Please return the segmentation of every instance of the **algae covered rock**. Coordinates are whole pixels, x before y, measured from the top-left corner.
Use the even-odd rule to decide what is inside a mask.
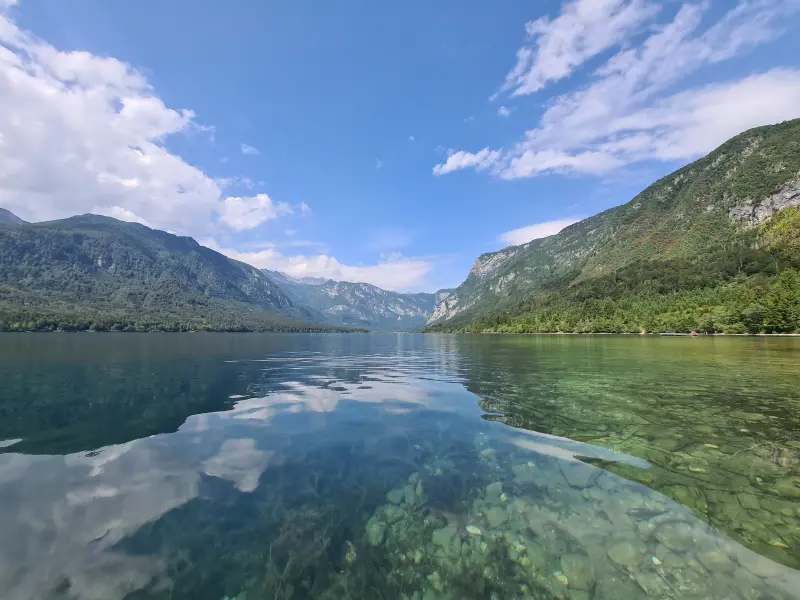
[[[386,529],[386,525],[374,516],[367,522],[366,531],[367,541],[374,546],[380,545],[383,541]]]
[[[400,504],[404,501],[405,497],[405,489],[399,488],[390,491],[387,495],[387,500],[391,503],[396,505]]]
[[[436,545],[443,548],[448,548],[451,544],[452,540],[457,533],[457,528],[452,525],[448,525],[448,526],[438,529],[433,532],[432,542]]]

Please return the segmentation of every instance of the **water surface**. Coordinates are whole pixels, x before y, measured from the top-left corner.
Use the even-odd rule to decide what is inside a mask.
[[[800,339],[412,335],[86,334],[8,334],[0,337],[0,592],[3,599],[286,598],[539,598],[600,599],[659,598],[800,599],[800,380]]]

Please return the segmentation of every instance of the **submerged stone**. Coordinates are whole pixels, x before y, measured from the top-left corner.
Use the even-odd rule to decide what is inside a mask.
[[[496,529],[503,525],[508,519],[508,515],[504,509],[498,506],[494,506],[487,511],[486,517],[489,524],[493,529]]]
[[[609,548],[607,552],[612,561],[621,566],[628,568],[638,565],[640,561],[642,553],[638,545],[630,540],[623,540],[612,544]]]
[[[441,592],[444,590],[444,584],[439,573],[435,571],[428,575],[427,578],[431,585],[436,591]]]
[[[439,547],[446,548],[450,546],[452,539],[457,533],[456,527],[452,525],[448,525],[448,526],[438,529],[433,532],[432,542]]]
[[[670,522],[662,525],[656,533],[656,538],[667,548],[676,552],[685,552],[691,549],[695,544],[693,528],[687,523],[683,522]]]
[[[502,482],[495,482],[486,486],[486,495],[487,499],[498,499],[503,492],[503,487]]]
[[[390,503],[395,504],[401,504],[405,498],[405,493],[404,489],[400,488],[396,489],[390,491],[387,495],[387,499]]]
[[[739,493],[737,496],[740,504],[744,508],[750,510],[759,510],[761,507],[758,499],[755,495],[751,494],[743,493]]]
[[[348,541],[345,544],[345,553],[344,560],[346,564],[353,564],[357,559],[357,554],[356,549],[352,542]]]
[[[725,553],[719,550],[708,550],[697,553],[697,560],[712,573],[721,572],[729,572],[733,570],[735,565],[731,558]]]
[[[386,525],[373,516],[368,522],[366,528],[367,539],[370,544],[374,546],[380,545],[383,541],[386,528]]]
[[[571,487],[581,489],[586,488],[594,484],[601,473],[599,469],[580,463],[572,463],[565,461],[561,461],[559,465],[562,473]]]
[[[570,587],[583,590],[589,590],[593,587],[595,580],[595,573],[593,565],[587,556],[576,554],[569,554],[561,556],[561,563],[562,571],[568,579]]]

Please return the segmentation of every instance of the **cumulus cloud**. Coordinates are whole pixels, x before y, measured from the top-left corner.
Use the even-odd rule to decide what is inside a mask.
[[[258,149],[250,145],[242,143],[241,146],[241,150],[242,154],[247,155],[261,155]]]
[[[512,110],[505,106],[500,106],[498,109],[497,114],[502,117],[509,117],[511,114]]]
[[[277,204],[270,207],[259,198],[225,198],[220,184],[167,148],[166,142],[171,136],[213,131],[210,127],[198,123],[192,110],[167,107],[140,71],[112,57],[100,57],[84,51],[63,52],[17,27],[7,13],[0,13],[0,204],[29,220],[46,220],[93,212],[195,235],[209,235],[219,224],[243,226],[245,213],[260,223],[274,214],[285,214]]]
[[[521,245],[536,239],[547,237],[556,234],[566,227],[578,221],[579,219],[570,218],[540,223],[523,227],[506,232],[499,236],[499,241],[506,245]]]
[[[269,220],[284,215],[290,214],[294,211],[289,204],[282,202],[275,203],[267,194],[262,193],[251,197],[225,197],[220,215],[221,222],[236,230],[242,230],[251,229]]]
[[[337,280],[370,283],[384,289],[401,291],[422,289],[426,275],[434,268],[434,261],[426,258],[409,258],[396,253],[383,257],[381,261],[372,265],[346,265],[329,255],[299,256],[286,256],[280,253],[276,246],[253,252],[241,252],[235,249],[221,247],[214,239],[205,239],[203,244],[232,258],[252,265],[257,268],[281,271],[293,277],[320,277]]]
[[[500,156],[499,152],[486,148],[476,153],[472,153],[464,151],[450,151],[447,160],[443,163],[436,165],[433,169],[434,175],[441,175],[465,168],[473,168],[479,171],[482,171],[494,165]]]
[[[299,208],[301,215],[305,216],[311,214],[312,211],[308,204],[304,203],[306,202],[302,202],[299,204]]]
[[[94,214],[111,217],[118,220],[138,223],[152,228],[152,226],[149,222],[131,211],[122,207],[117,206],[107,207],[101,207],[99,206],[90,211]]]
[[[535,127],[526,131],[518,143],[503,149],[484,148],[478,154],[493,157],[490,164],[478,161],[468,150],[452,152],[453,161],[435,167],[434,173],[441,174],[465,168],[490,169],[492,174],[503,179],[516,179],[554,172],[598,175],[644,160],[668,161],[693,159],[713,149],[728,138],[749,128],[800,117],[800,69],[777,69],[712,83],[679,86],[688,77],[707,67],[726,61],[783,34],[787,17],[800,10],[800,0],[741,0],[714,22],[706,26],[708,2],[683,4],[667,22],[649,25],[647,33],[640,36],[642,24],[661,13],[645,2],[566,2],[561,16],[547,23],[564,27],[580,18],[590,23],[606,9],[618,17],[608,27],[615,32],[613,42],[602,27],[584,26],[579,36],[563,33],[561,45],[542,42],[555,33],[538,26],[528,28],[537,42],[520,50],[528,56],[526,70],[514,67],[503,89],[517,95],[537,90],[572,73],[590,58],[617,45],[620,49],[593,71],[587,86],[551,98]]]

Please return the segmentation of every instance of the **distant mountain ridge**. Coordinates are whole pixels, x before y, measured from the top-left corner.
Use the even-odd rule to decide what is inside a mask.
[[[462,285],[438,302],[427,323],[433,330],[512,331],[647,331],[769,332],[796,331],[800,326],[800,146],[800,119],[754,129],[736,136],[705,157],[659,180],[628,202],[567,227],[558,234],[479,256]]]
[[[17,225],[22,224],[26,224],[27,222],[17,216],[10,211],[4,208],[0,208],[0,224]]]
[[[371,284],[323,280],[316,278],[297,279],[280,272],[265,270],[264,272],[294,301],[320,313],[326,322],[333,325],[363,327],[376,330],[410,330],[420,328],[425,325],[429,315],[433,312],[439,292],[435,293],[402,293],[384,290]]]
[[[314,312],[296,304],[268,277],[254,267],[231,259],[192,240],[137,224],[95,215],[82,215],[52,222],[0,224],[0,329],[57,329],[272,330],[276,329],[319,330],[328,328],[318,323]]]

